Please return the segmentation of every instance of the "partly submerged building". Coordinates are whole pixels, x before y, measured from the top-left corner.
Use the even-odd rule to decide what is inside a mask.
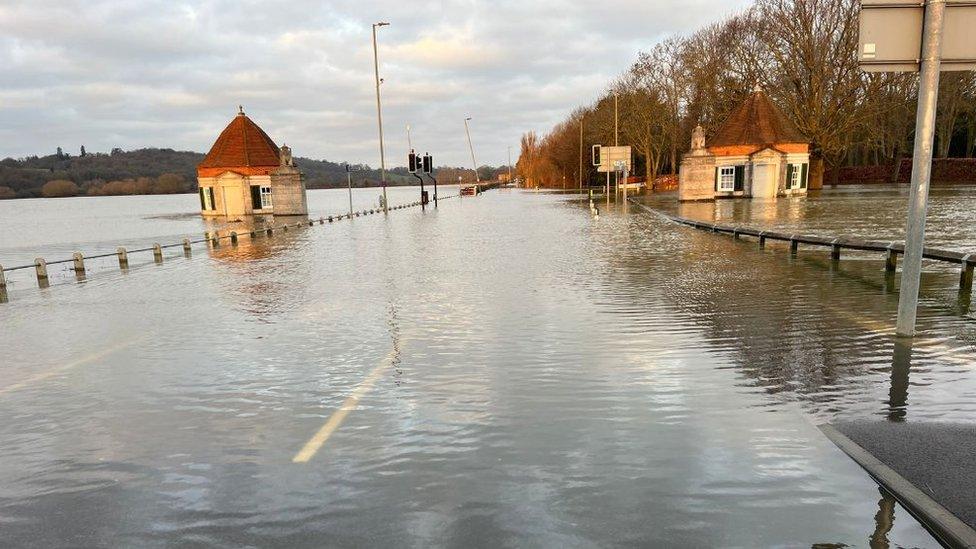
[[[197,167],[201,213],[205,216],[288,215],[307,215],[306,191],[302,173],[294,164],[290,150],[286,145],[279,148],[267,134],[244,114],[242,107],[239,113],[221,133],[205,158]]]
[[[779,108],[778,109],[758,86],[745,102],[733,111],[706,145],[703,128],[697,126],[693,135],[691,151],[683,156],[679,174],[679,200],[711,200],[717,198],[768,198],[806,193],[809,174],[809,142]]]

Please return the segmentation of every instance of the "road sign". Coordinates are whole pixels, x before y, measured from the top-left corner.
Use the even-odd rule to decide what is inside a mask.
[[[631,170],[631,160],[632,154],[630,146],[595,146],[594,151],[599,147],[599,153],[595,152],[595,161],[597,160],[596,156],[598,155],[599,163],[594,162],[598,166],[598,172],[610,172],[621,171],[615,167],[617,162],[624,162],[627,170]]]
[[[862,0],[859,24],[859,43],[858,56],[862,70],[869,72],[918,72],[920,66],[924,12],[924,3],[919,1],[893,0]],[[971,36],[976,25],[976,4],[970,0],[946,0],[942,44],[941,71],[959,71],[976,69],[976,40]]]

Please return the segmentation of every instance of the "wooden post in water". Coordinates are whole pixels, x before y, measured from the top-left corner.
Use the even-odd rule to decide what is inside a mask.
[[[895,273],[897,268],[897,253],[894,248],[894,242],[887,247],[886,257],[885,268],[886,273]]]
[[[790,252],[791,256],[796,256],[798,253],[798,247],[799,243],[796,239],[796,235],[792,235],[790,238]]]
[[[6,287],[6,281],[4,271],[2,265],[0,265],[0,291],[4,290]]]
[[[36,276],[38,280],[39,286],[43,287],[47,287],[48,283],[48,274],[46,262],[43,258],[35,258],[34,264],[35,268]]]
[[[128,269],[129,264],[128,263],[127,250],[123,247],[118,247],[117,250],[118,261],[120,269],[124,271],[124,270]]]
[[[184,238],[182,243],[183,245],[184,256],[186,257],[190,257],[192,250],[191,242],[190,242],[189,238]]]
[[[759,235],[759,240],[758,242],[759,248],[764,248],[766,243],[766,240],[765,231],[761,231]]]
[[[962,258],[962,263],[960,277],[960,291],[964,293],[970,293],[972,289],[974,276],[974,268],[976,264],[969,262],[973,254],[969,254]]]
[[[841,247],[838,243],[840,239],[836,237],[831,243],[832,248],[831,251],[831,261],[836,262],[840,260],[841,251]]]
[[[80,252],[76,252],[72,254],[73,262],[73,269],[76,274],[84,276],[85,272],[84,255]]]
[[[232,231],[230,236],[232,245],[236,246],[237,244],[238,246],[238,235],[236,231]]]
[[[158,243],[153,243],[153,250],[154,260],[157,264],[161,264],[163,261],[163,255],[161,245]]]

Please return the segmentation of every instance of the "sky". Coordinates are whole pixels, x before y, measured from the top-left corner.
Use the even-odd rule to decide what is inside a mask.
[[[239,106],[280,145],[288,144],[297,156],[380,165],[370,23],[387,20],[391,25],[377,29],[387,166],[406,164],[408,124],[415,150],[432,153],[436,165],[471,166],[463,121],[468,116],[477,164],[505,165],[509,146],[515,162],[521,133],[531,129],[543,134],[575,108],[599,97],[612,79],[627,69],[640,52],[672,34],[683,34],[733,14],[748,3],[742,0],[606,0],[602,1],[538,0],[509,1],[223,0],[188,2],[176,0],[0,0],[0,158],[52,154],[58,146],[75,155],[82,144],[89,151],[159,147],[206,152]]]

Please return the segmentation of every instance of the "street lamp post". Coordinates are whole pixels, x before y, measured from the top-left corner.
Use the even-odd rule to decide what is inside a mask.
[[[351,183],[351,168],[347,162],[346,166],[347,180],[348,189],[349,209],[349,216],[351,220],[353,213],[352,188]]]
[[[372,25],[372,39],[374,54],[374,67],[376,94],[377,111],[379,135],[379,141],[381,160],[381,179],[383,191],[383,206],[384,212],[388,212],[387,203],[386,181],[385,166],[385,154],[383,140],[383,129],[381,108],[380,87],[381,82],[378,72],[378,58],[376,34],[377,27],[388,26],[389,22],[379,22]]]
[[[476,161],[472,143],[469,130],[468,121],[472,120],[472,117],[467,117],[464,122],[466,134],[473,165],[475,171],[476,179],[476,183],[480,183],[480,177],[477,170],[478,168]]]

